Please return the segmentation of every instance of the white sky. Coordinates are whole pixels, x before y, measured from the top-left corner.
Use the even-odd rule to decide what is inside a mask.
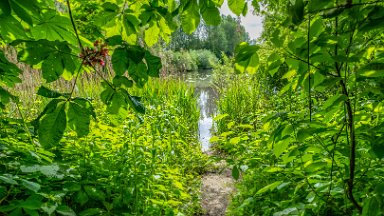
[[[248,11],[249,10],[245,18],[241,16],[242,25],[246,28],[244,29],[248,32],[251,39],[256,39],[260,36],[263,29],[262,24],[262,17],[260,16],[253,15],[252,10],[253,12],[253,8],[249,3],[248,7]],[[234,17],[236,17],[236,15],[231,12],[228,6],[227,0],[225,0],[220,10],[222,14],[226,15],[230,15]]]

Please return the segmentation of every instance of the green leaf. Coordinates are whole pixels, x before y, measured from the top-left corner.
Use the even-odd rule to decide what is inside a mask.
[[[58,102],[57,106],[53,112],[45,114],[42,118],[39,125],[39,140],[42,145],[46,147],[51,147],[56,144],[58,144],[61,139],[63,136],[66,126],[67,122],[65,110],[65,106],[66,102]]]
[[[5,104],[9,103],[10,101],[14,96],[9,93],[8,91],[1,87],[0,88],[0,109],[5,109]]]
[[[140,97],[134,96],[132,96],[128,94],[128,99],[129,97],[130,104],[134,109],[135,111],[140,113],[145,114],[145,109],[144,105],[140,102]]]
[[[113,54],[112,57],[112,62],[113,68],[116,74],[119,75],[123,75],[128,68],[129,64],[129,60],[127,52],[128,51],[124,48],[118,48],[116,49],[115,49]]]
[[[278,158],[288,147],[290,143],[290,139],[288,138],[283,140],[282,140],[274,144],[274,146],[273,151],[276,157]]]
[[[272,77],[278,71],[280,67],[283,62],[282,58],[276,53],[272,53],[268,58],[268,72]]]
[[[232,171],[232,177],[236,180],[238,180],[240,176],[240,172],[238,166],[234,165],[236,166],[233,166]]]
[[[229,142],[230,144],[234,145],[238,144],[241,140],[240,137],[233,137],[235,138],[231,138]]]
[[[14,87],[15,84],[21,82],[21,79],[18,77],[21,72],[21,71],[17,66],[10,62],[8,60],[5,56],[3,52],[3,51],[0,50],[0,84],[4,83],[5,84],[9,87]]]
[[[247,72],[251,74],[253,74],[257,72],[259,65],[259,57],[257,53],[258,47],[254,45],[249,45],[248,43],[244,42],[242,43],[236,47],[235,68],[236,71],[242,73]]]
[[[312,0],[308,2],[309,6],[310,13],[311,12],[313,12],[325,9],[330,7],[331,6],[332,6],[333,1],[331,0]]]
[[[129,75],[135,82],[138,87],[142,88],[148,80],[148,76],[147,69],[148,71],[146,64],[143,62],[138,63],[140,64],[136,64],[131,61],[130,64],[128,71],[129,69]]]
[[[15,45],[22,43],[26,47],[18,53],[18,57],[21,61],[32,65],[36,65],[42,62],[42,71],[43,77],[49,82],[55,81],[63,74],[71,74],[73,75],[76,70],[76,65],[80,63],[79,59],[72,55],[72,50],[67,42],[63,42],[42,40],[36,41],[23,41],[15,43]],[[69,76],[64,78],[70,78]]]
[[[133,81],[128,79],[127,77],[123,76],[116,75],[113,79],[113,85],[117,87],[125,86],[127,88],[131,88],[133,85]]]
[[[0,180],[8,184],[17,185],[18,183],[13,179],[14,178],[10,176],[0,175]]]
[[[384,15],[383,13],[384,7],[380,5],[376,5],[372,11],[368,14],[368,18],[359,28],[359,32],[363,33],[368,32],[374,30],[378,30],[382,28],[382,24],[384,21]]]
[[[67,117],[68,121],[68,126],[75,131],[76,131],[78,137],[83,137],[89,133],[89,128],[91,116],[95,116],[93,108],[90,102],[87,100],[83,98],[75,98],[68,103]]]
[[[119,91],[114,91],[112,95],[111,96],[109,103],[106,105],[108,105],[107,110],[112,114],[119,114],[122,108],[123,109],[127,109],[127,103],[125,98],[122,92],[124,90],[122,89],[117,90]]]
[[[200,22],[200,16],[197,3],[196,0],[191,0],[188,5],[186,9],[182,12],[181,17],[181,22],[184,33],[185,32],[188,34],[190,34],[194,32],[198,26]]]
[[[303,21],[304,17],[304,7],[305,9],[304,1],[302,0],[295,0],[293,5],[292,0],[290,3],[288,7],[288,12],[291,17],[292,23],[296,25],[298,25]]]
[[[21,178],[22,185],[28,189],[33,191],[37,193],[40,190],[41,186],[37,183],[22,179]]]
[[[69,18],[65,16],[58,15],[55,10],[49,10],[42,15],[39,19],[37,24],[30,30],[32,34],[36,40],[45,39],[49,41],[60,41],[67,42],[71,44],[76,44],[77,42],[76,38],[74,34],[72,26]]]
[[[35,210],[36,210],[41,208],[42,204],[43,203],[39,200],[34,198],[35,197],[31,197],[29,198],[23,202],[22,202],[18,205],[24,209]]]
[[[161,59],[158,57],[153,55],[148,51],[146,51],[144,57],[148,67],[148,75],[152,77],[159,77],[159,74],[160,70],[162,67]]]
[[[145,57],[145,52],[146,52],[143,47],[137,46],[129,46],[127,50],[128,58],[132,61],[137,64],[141,63],[144,57]]]
[[[269,191],[272,191],[280,185],[283,181],[277,181],[275,182],[274,182],[264,187],[259,190],[258,190],[256,194],[259,195]]]
[[[323,169],[324,171],[324,167],[328,165],[327,164],[326,162],[314,162],[316,163],[311,163],[307,166],[304,168],[306,172],[313,173],[311,172],[316,172]]]
[[[228,0],[228,5],[231,11],[238,16],[240,16],[243,12],[243,11],[246,6],[246,2],[243,0]]]
[[[328,110],[336,106],[340,105],[340,103],[344,102],[346,100],[346,96],[345,95],[337,94],[333,96],[326,101],[322,106],[323,110]]]
[[[39,14],[37,3],[35,0],[26,1],[22,0],[10,0],[10,4],[12,8],[12,9],[19,18],[27,23],[32,26],[33,25],[33,21],[32,16]]]
[[[115,90],[110,87],[106,82],[102,82],[102,85],[104,89],[105,90],[101,92],[100,97],[103,103],[107,105],[109,105],[114,93],[115,93]]]
[[[95,188],[97,187],[89,186],[84,186],[84,189],[87,194],[89,197],[90,198],[94,200],[103,201],[105,200],[105,195],[102,190]]]
[[[82,206],[88,202],[89,200],[89,198],[86,192],[82,190],[80,191],[76,194],[75,201],[81,205]]]
[[[8,0],[3,1],[5,0],[1,1],[0,2],[0,16],[5,15],[5,16],[9,16],[11,13],[11,8]]]
[[[160,32],[160,29],[157,23],[155,22],[151,22],[151,24],[147,30],[145,30],[145,34],[144,39],[147,45],[147,46],[151,47],[157,43],[158,41],[159,36]]]
[[[220,24],[221,20],[221,17],[219,9],[215,7],[207,7],[201,11],[202,15],[203,18],[207,25],[212,25],[216,26]]]
[[[12,16],[8,16],[2,15],[0,17],[0,36],[3,38],[4,42],[9,43],[16,40],[17,39],[28,39],[28,37],[26,33],[26,31],[19,21]]]
[[[216,116],[215,116],[213,120],[215,121],[219,121],[229,116],[229,114],[225,114],[227,113],[223,114],[220,114]]]
[[[365,199],[363,209],[362,215],[365,216],[380,216],[382,212],[380,209],[384,209],[380,206],[380,201],[379,201],[377,196],[372,196],[371,198]]]
[[[64,54],[56,55],[51,55],[43,62],[42,67],[42,72],[43,78],[47,80],[47,82],[51,82],[56,80],[59,79],[62,74],[66,71],[67,71],[71,74],[73,74],[76,69],[76,66],[73,57],[69,55]]]
[[[36,121],[39,121],[41,118],[42,117],[46,114],[48,114],[54,112],[60,102],[65,102],[65,99],[54,99],[50,101],[45,107],[42,113],[37,117]]]
[[[110,37],[105,40],[105,41],[108,45],[109,46],[113,46],[122,45],[124,41],[123,40],[121,36],[122,35],[117,35]]]
[[[59,92],[51,90],[48,88],[44,86],[40,86],[37,93],[38,95],[48,98],[53,98],[64,97],[68,97],[69,95],[67,94],[63,94]]]
[[[359,70],[359,74],[360,76],[369,77],[380,77],[384,76],[384,63],[378,62],[371,62]]]
[[[319,18],[316,19],[311,21],[310,32],[310,36],[311,38],[316,37],[318,37],[323,31],[323,20]]]
[[[60,205],[62,206],[58,206],[56,210],[57,213],[61,215],[68,216],[76,216],[76,213],[69,207],[65,205]]]
[[[50,215],[56,210],[57,206],[56,202],[55,204],[53,204],[48,202],[43,204],[42,203],[41,209],[46,213],[49,215]]]
[[[384,141],[383,143],[382,139],[379,138],[377,139],[373,142],[371,142],[371,147],[373,152],[376,157],[380,158],[384,158]]]

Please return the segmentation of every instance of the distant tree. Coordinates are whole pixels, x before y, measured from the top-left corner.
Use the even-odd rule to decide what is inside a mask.
[[[233,55],[236,45],[243,41],[249,42],[250,40],[248,33],[245,30],[244,26],[242,26],[240,20],[232,17],[228,15],[229,16],[222,16],[222,22],[217,26],[209,26],[204,23],[206,22],[201,22],[195,32],[189,35],[185,33],[180,29],[176,31],[172,34],[172,39],[168,47],[172,50],[178,51],[182,49],[206,49],[212,51],[218,57],[220,57],[222,52],[229,56]]]

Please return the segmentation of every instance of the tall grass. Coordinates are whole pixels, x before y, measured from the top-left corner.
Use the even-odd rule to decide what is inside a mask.
[[[81,138],[76,137],[73,131],[68,130],[60,143],[49,150],[42,147],[33,148],[22,124],[16,121],[13,125],[1,124],[0,148],[2,152],[0,166],[1,172],[16,181],[26,181],[39,186],[39,191],[21,184],[15,185],[6,197],[0,201],[0,211],[11,213],[18,204],[30,199],[36,200],[33,211],[39,214],[47,214],[47,206],[52,206],[56,213],[64,209],[82,214],[91,212],[101,215],[183,215],[194,215],[200,213],[199,176],[204,170],[206,158],[201,152],[196,133],[199,114],[192,88],[179,81],[164,79],[151,80],[142,88],[131,88],[130,93],[141,96],[147,110],[146,114],[140,116],[130,109],[119,116],[110,115],[97,97],[102,90],[97,79],[89,79],[84,74],[76,84],[74,95],[91,98],[97,114],[96,120],[91,123],[91,130],[88,136]],[[28,121],[36,117],[48,100],[36,95],[37,88],[42,82],[38,71],[27,69],[23,74],[24,81],[13,93],[20,98],[20,106],[25,117]],[[74,82],[60,81],[44,85],[62,92],[69,92]],[[15,106],[7,106],[7,114],[0,115],[18,116]],[[1,181],[0,192],[10,186]],[[38,171],[46,168],[49,171]],[[20,211],[26,211],[20,206]]]

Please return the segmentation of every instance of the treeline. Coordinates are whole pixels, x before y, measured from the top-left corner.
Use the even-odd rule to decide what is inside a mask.
[[[205,22],[201,22],[196,31],[190,35],[186,34],[181,28],[176,31],[172,34],[172,39],[168,47],[170,49],[176,51],[193,49],[194,50],[201,49],[205,49],[209,50],[215,54],[219,59],[222,53],[224,53],[228,56],[233,56],[236,45],[244,41],[249,42],[250,38],[244,27],[241,23],[239,19],[228,16],[223,15],[222,20],[220,24],[216,26],[208,26]]]
[[[158,50],[157,52],[161,55],[163,64],[163,74],[176,73],[209,69],[213,68],[219,64],[224,56],[233,56],[236,45],[243,41],[250,42],[250,38],[244,27],[241,23],[239,19],[229,16],[222,15],[220,24],[216,26],[207,25],[204,21],[201,21],[196,31],[191,34],[187,34],[181,29],[176,30],[171,37],[170,43],[159,43]]]

